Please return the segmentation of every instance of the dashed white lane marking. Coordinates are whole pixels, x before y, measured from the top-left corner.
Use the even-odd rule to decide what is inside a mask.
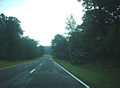
[[[87,88],[91,88],[89,86],[79,79],[72,74],[60,65],[58,64],[54,61],[54,63],[60,67],[66,72],[79,82],[85,86]]]
[[[37,69],[34,69],[29,72],[32,73]]]

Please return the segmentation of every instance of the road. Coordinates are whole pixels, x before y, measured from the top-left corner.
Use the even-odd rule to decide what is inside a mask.
[[[0,70],[0,88],[90,88],[86,86],[85,86],[83,82],[83,84],[77,80],[72,76],[63,69],[65,68],[62,68],[55,62],[49,57],[51,56],[44,56],[42,59],[27,63],[28,64],[24,64],[12,67],[6,69]]]

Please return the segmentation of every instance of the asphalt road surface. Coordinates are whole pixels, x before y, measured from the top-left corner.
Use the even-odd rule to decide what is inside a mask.
[[[20,65],[5,69],[1,70],[0,71],[0,88],[90,88],[85,84],[80,82],[79,78],[78,81],[73,75],[68,73],[69,72],[66,72],[64,68],[61,67],[55,62],[49,57],[51,56],[44,56],[42,59],[38,60],[25,64]]]

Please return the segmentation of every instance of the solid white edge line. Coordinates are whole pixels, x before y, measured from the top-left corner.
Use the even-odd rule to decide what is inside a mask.
[[[30,71],[30,73],[32,73],[37,69],[32,69],[34,70]]]
[[[54,61],[54,63],[58,65],[60,67],[66,72],[79,82],[85,86],[87,88],[91,88],[89,86],[79,79],[72,74],[60,65]]]

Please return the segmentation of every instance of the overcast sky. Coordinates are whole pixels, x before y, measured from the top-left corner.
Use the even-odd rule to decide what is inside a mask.
[[[39,40],[39,43],[42,45],[47,46],[51,44],[51,40],[54,38],[55,34],[64,34],[66,31],[65,26],[66,26],[65,22],[67,17],[71,15],[72,14],[79,25],[82,21],[81,17],[82,19],[83,11],[82,13],[83,8],[81,4],[76,0],[0,0],[0,13],[4,13],[7,16],[13,16],[18,18],[21,22],[21,26],[24,31],[24,36],[30,36],[28,37],[32,38],[36,40]]]

